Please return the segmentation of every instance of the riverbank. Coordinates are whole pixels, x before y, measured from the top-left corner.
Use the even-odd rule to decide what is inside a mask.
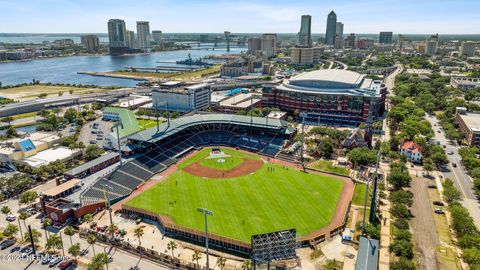
[[[185,72],[140,72],[122,71],[100,72],[78,72],[78,74],[89,75],[94,76],[114,78],[129,79],[140,81],[156,81],[165,79],[166,80],[196,79],[205,77],[215,75],[220,73],[220,65],[215,65],[210,67],[198,70]]]
[[[98,92],[98,93],[108,91],[112,89],[101,87],[82,87],[62,85],[33,84],[35,85],[24,85],[12,87],[4,88],[0,88],[0,96],[18,101],[23,101],[37,98],[41,95],[46,97],[51,96],[58,96],[74,94],[80,95]]]

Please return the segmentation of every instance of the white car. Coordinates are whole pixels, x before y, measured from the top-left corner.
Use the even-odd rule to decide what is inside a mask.
[[[12,222],[16,220],[16,217],[14,215],[10,214],[9,213],[6,217],[6,220],[10,222]]]

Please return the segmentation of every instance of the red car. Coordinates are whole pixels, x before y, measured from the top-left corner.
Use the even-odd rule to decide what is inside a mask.
[[[72,260],[68,260],[66,261],[62,261],[58,266],[59,269],[64,270],[71,266],[72,265],[74,261]]]

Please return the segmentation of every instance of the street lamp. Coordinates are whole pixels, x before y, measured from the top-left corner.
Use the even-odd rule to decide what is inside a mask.
[[[206,257],[206,269],[209,270],[209,259],[208,238],[208,224],[207,217],[208,215],[213,216],[213,212],[205,208],[197,208],[197,211],[202,213],[204,214],[205,230],[205,239]]]

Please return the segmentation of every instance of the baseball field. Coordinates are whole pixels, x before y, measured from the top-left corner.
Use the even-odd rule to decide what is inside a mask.
[[[171,218],[175,224],[199,230],[204,230],[204,216],[196,210],[200,207],[213,211],[213,216],[209,217],[209,232],[242,241],[250,242],[251,235],[276,231],[285,229],[296,228],[299,236],[308,234],[330,224],[341,196],[344,182],[336,177],[303,172],[288,166],[269,162],[255,155],[227,148],[205,148],[178,165],[178,170],[167,178],[130,200],[125,204],[155,212]]]

